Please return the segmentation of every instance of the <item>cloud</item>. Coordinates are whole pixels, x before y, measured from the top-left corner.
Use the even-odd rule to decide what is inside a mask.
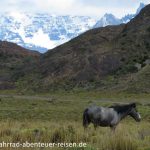
[[[114,16],[121,17],[129,13],[135,13],[136,10],[139,6],[140,2],[142,3],[149,4],[150,2],[150,0],[144,0],[138,1],[140,0],[134,0],[134,2],[133,2],[130,0],[120,0],[122,1],[118,0],[77,0],[80,1],[80,6],[83,8],[83,12],[87,13],[88,15],[89,13],[94,16],[95,14],[95,17],[98,13],[99,15],[100,16],[107,12],[108,13],[112,13],[116,15]],[[78,9],[81,10],[82,10],[82,9]]]
[[[65,12],[65,10],[67,10],[73,6],[74,0],[37,0],[39,1],[35,0],[32,0],[34,4],[34,5],[38,10],[50,12],[54,11],[59,12]]]
[[[6,0],[1,2],[0,9],[1,12],[8,11],[18,11],[37,12],[42,12],[53,13],[61,15],[79,15],[94,16],[101,17],[104,13],[109,12],[114,14],[118,17],[120,17],[128,13],[134,13],[140,2],[147,3],[145,4],[150,3],[150,0],[144,0],[138,1],[140,0],[134,0],[134,2],[130,0],[84,0]]]

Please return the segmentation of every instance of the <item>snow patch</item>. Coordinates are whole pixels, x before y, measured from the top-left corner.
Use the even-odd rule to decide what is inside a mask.
[[[23,36],[26,34],[24,34],[24,30],[21,29],[19,32],[24,42],[24,43],[31,44],[42,47],[49,49],[55,48],[54,47],[58,44],[54,41],[50,40],[49,36],[45,33],[44,33],[42,29],[40,29],[36,32],[34,33],[32,37],[27,37]]]

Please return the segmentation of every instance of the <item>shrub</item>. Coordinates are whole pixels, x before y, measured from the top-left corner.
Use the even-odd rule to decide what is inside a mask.
[[[148,26],[147,31],[150,32],[150,27],[149,28]]]

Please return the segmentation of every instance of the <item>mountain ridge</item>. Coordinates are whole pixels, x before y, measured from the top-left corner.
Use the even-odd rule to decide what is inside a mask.
[[[11,60],[8,56],[10,63],[6,62],[1,63],[3,71],[0,75],[0,81],[8,81],[14,85],[18,89],[24,90],[43,91],[56,90],[60,89],[67,90],[71,90],[75,88],[91,89],[125,91],[136,91],[146,92],[150,92],[150,89],[146,86],[149,84],[149,80],[145,81],[146,78],[142,78],[141,76],[145,77],[145,75],[149,73],[150,57],[150,5],[147,5],[137,16],[128,23],[115,26],[109,26],[98,28],[92,29],[71,40],[70,41],[55,48],[50,50],[36,58],[34,57],[30,57],[23,59],[14,58],[18,61]],[[140,87],[137,83],[137,79],[141,83],[148,82],[144,87],[144,85]]]
[[[29,50],[18,45],[14,43],[5,41],[0,41],[0,52],[2,53],[6,53],[8,55],[14,55],[12,54],[23,56],[23,57],[30,56],[37,57],[41,54],[39,52],[31,50]]]
[[[35,64],[38,60],[41,54],[38,52],[26,49],[13,43],[5,41],[0,41],[0,89],[12,89],[16,88],[15,82],[25,74],[31,72]]]

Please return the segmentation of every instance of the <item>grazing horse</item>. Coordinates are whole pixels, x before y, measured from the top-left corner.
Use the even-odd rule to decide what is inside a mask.
[[[135,103],[130,103],[132,104],[118,105],[107,107],[103,107],[93,106],[86,108],[84,112],[83,113],[83,124],[84,128],[87,128],[90,123],[93,123],[94,125],[95,130],[97,126],[108,127],[109,127],[114,130],[121,120],[128,116],[130,116],[136,120],[138,123],[141,119],[141,117],[139,113],[137,112],[136,105]]]

